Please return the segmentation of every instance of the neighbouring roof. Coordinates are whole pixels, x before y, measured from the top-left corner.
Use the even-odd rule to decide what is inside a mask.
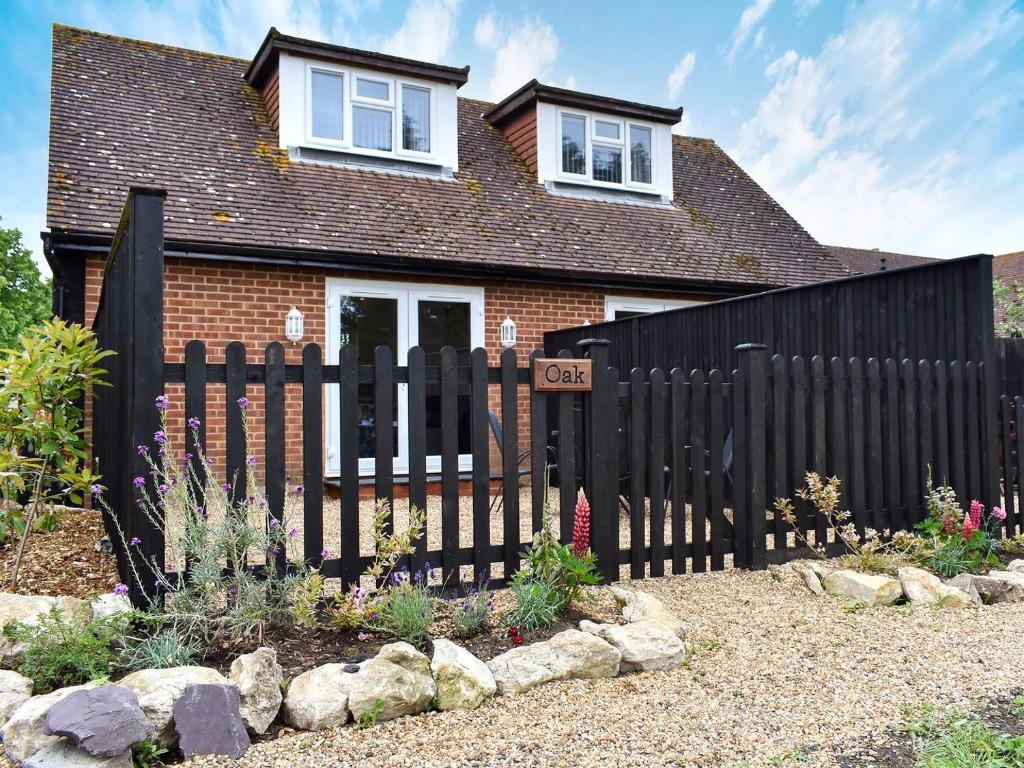
[[[1024,287],[1024,251],[1019,251],[1000,255],[993,257],[993,277],[1007,283],[1017,283]]]
[[[865,249],[826,245],[825,248],[842,264],[855,274],[879,271],[881,267],[881,259],[885,258],[885,265],[887,269],[891,269],[912,266],[929,262],[933,258],[907,254],[883,251],[876,249]]]
[[[459,98],[459,171],[450,180],[293,161],[280,148],[261,95],[244,80],[249,61],[54,25],[47,225],[56,232],[113,234],[129,186],[140,185],[167,189],[165,233],[168,242],[259,247],[319,253],[329,257],[357,254],[366,259],[427,261],[450,266],[508,268],[558,276],[568,273],[683,283],[760,287],[811,282],[845,274],[845,269],[710,139],[673,137],[674,206],[642,205],[558,196],[539,184],[502,135],[482,115],[492,104]]]

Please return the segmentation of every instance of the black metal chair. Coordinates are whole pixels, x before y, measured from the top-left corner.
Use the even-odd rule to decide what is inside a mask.
[[[499,452],[504,463],[503,447],[503,429],[496,413],[491,409],[488,413],[488,421]],[[523,463],[532,456],[532,449],[528,449],[516,456],[517,477],[523,477],[529,475],[532,471],[532,466],[522,467]],[[492,500],[489,509],[491,514],[500,509],[503,503],[504,489],[504,474],[502,478],[495,496]],[[551,446],[547,446],[546,452],[551,460],[545,467],[546,473],[557,467],[557,451]]]

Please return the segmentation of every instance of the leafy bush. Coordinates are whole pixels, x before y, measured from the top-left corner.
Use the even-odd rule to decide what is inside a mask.
[[[453,615],[453,622],[455,635],[460,638],[469,638],[478,635],[485,629],[490,615],[494,611],[493,598],[485,581],[479,589],[471,588],[460,606]]]
[[[941,735],[925,741],[919,750],[918,768],[1024,768],[1024,736],[1011,737],[995,733],[980,721],[964,718],[954,718]]]
[[[516,605],[506,618],[507,624],[530,631],[546,627],[553,623],[564,604],[563,599],[554,581],[549,577],[534,576],[526,570],[520,570],[512,579],[510,586]]]
[[[427,585],[427,579],[422,572],[417,572],[412,581],[408,580],[406,571],[404,578],[401,572],[394,574],[391,585],[375,603],[375,618],[366,625],[370,629],[381,632],[398,640],[404,641],[422,649],[429,640],[428,629],[434,618],[434,602]]]
[[[130,638],[122,644],[121,660],[123,665],[133,671],[187,666],[193,664],[203,651],[202,646],[194,639],[180,636],[174,628],[170,627],[150,636],[139,638]]]
[[[986,566],[998,565],[999,540],[994,534],[1006,514],[998,507],[994,507],[987,516],[984,507],[980,502],[972,500],[965,514],[953,489],[947,486],[934,487],[929,470],[926,498],[928,516],[914,527],[922,541],[916,556],[922,564],[943,576],[950,577],[966,572],[975,572]]]
[[[86,462],[83,413],[76,403],[89,390],[104,383],[100,378],[105,372],[98,364],[112,352],[99,351],[93,332],[79,325],[56,320],[31,329],[20,337],[21,348],[0,350],[0,510],[0,542],[12,536],[19,538],[18,552],[12,569],[12,589],[17,587],[18,573],[29,533],[40,530],[53,530],[56,526],[54,504],[65,499],[73,504],[81,504],[85,493],[103,491]],[[27,494],[27,501],[23,509],[16,501]]]
[[[13,622],[4,627],[4,635],[13,642],[26,644],[19,666],[20,673],[33,680],[35,694],[43,694],[62,687],[86,683],[91,680],[108,677],[115,659],[114,645],[128,628],[128,619],[123,615],[91,620],[83,625],[67,620],[59,608],[54,607],[49,613],[43,616],[36,626]]]

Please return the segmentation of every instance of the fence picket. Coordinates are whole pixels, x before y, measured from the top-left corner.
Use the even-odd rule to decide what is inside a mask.
[[[967,398],[967,455],[968,477],[968,497],[965,501],[981,498],[982,491],[981,478],[981,415],[979,411],[979,378],[976,364],[970,360],[965,366],[965,386]]]
[[[665,464],[665,372],[658,367],[650,372],[650,390],[649,455],[647,463],[649,471],[650,521],[650,540],[651,557],[650,576],[663,576],[665,571],[665,487],[668,470]]]
[[[559,465],[558,477],[559,485],[559,515],[560,529],[559,538],[562,543],[567,543],[571,538],[573,511],[575,504],[576,467],[575,442],[575,396],[573,392],[563,392],[557,395],[559,427],[558,453]],[[561,350],[557,356],[561,358],[572,358],[571,353],[567,350]]]
[[[1016,456],[1015,477],[1017,492],[1017,515],[1015,523],[1015,533],[1024,534],[1024,477],[1022,477],[1022,467],[1024,467],[1024,417],[1024,397],[1019,395],[1014,397],[1013,402],[1015,419],[1016,445]],[[1012,493],[1012,489],[1008,488],[1006,492],[1008,496]]]
[[[771,361],[772,423],[770,456],[772,468],[773,484],[772,499],[789,496],[787,469],[787,451],[786,424],[788,420],[787,399],[790,383],[785,358],[781,355],[773,355]],[[786,526],[781,514],[777,509],[773,509],[773,522],[774,549],[786,549],[787,535]]]
[[[901,444],[903,487],[903,518],[906,528],[911,527],[917,519],[917,509],[922,495],[918,471],[917,408],[914,365],[910,359],[904,359],[900,365],[900,378],[903,389],[903,428]]]
[[[454,587],[459,583],[460,577],[457,559],[460,542],[458,431],[459,427],[457,352],[454,347],[444,346],[440,352],[441,372],[441,475],[442,497],[441,504],[443,579],[445,584]]]
[[[410,509],[427,510],[426,451],[426,353],[422,346],[413,346],[408,353],[408,460],[409,464],[408,491]],[[425,568],[427,561],[429,522],[425,522],[422,534],[415,543],[413,552],[410,558],[410,570],[415,573]]]
[[[887,358],[884,367],[885,397],[884,407],[885,429],[886,498],[890,519],[891,530],[902,530],[906,528],[906,520],[903,512],[901,490],[901,471],[899,441],[900,437],[899,381],[897,362],[892,358]]]
[[[686,573],[686,509],[688,464],[686,454],[688,430],[688,412],[686,374],[678,368],[671,372],[671,471],[672,484],[671,488],[672,574]]]
[[[206,348],[202,341],[192,340],[185,347],[185,415],[186,422],[184,443],[186,452],[191,456],[190,462],[193,487],[192,491],[197,505],[205,510],[205,487],[207,474],[202,455],[207,449],[206,378]],[[194,429],[188,426],[190,419],[198,419],[198,427]]]
[[[692,550],[691,561],[692,571],[696,573],[707,571],[707,528],[706,524],[707,510],[707,496],[705,438],[706,430],[707,396],[704,372],[700,370],[693,370],[690,375],[690,412],[689,416],[690,434],[690,457],[691,471],[690,486],[692,490],[691,507],[691,534]]]
[[[867,362],[867,397],[868,401],[867,412],[868,423],[867,428],[867,481],[871,524],[876,530],[881,531],[888,527],[885,521],[882,429],[880,364],[878,358],[870,358]]]
[[[231,485],[228,495],[232,505],[236,505],[245,497],[245,460],[247,451],[245,432],[242,421],[243,417],[241,403],[246,396],[246,349],[242,343],[237,341],[229,344],[225,352],[226,378],[226,466],[227,480]]]
[[[962,500],[968,496],[966,460],[967,462],[966,431],[964,419],[965,410],[964,369],[962,363],[954,361],[949,365],[951,384],[950,392],[951,406],[951,433],[950,448],[951,472],[953,487],[958,498]]]
[[[918,467],[917,497],[914,510],[915,514],[913,521],[916,525],[926,514],[922,501],[924,497],[925,485],[923,480],[934,466],[933,415],[933,390],[931,372],[931,366],[926,360],[920,360],[918,364],[918,436],[920,448],[920,461]]]
[[[645,467],[647,436],[647,408],[646,385],[644,372],[636,367],[630,374],[630,420],[629,424],[630,488],[630,573],[632,579],[640,579],[644,577],[645,565],[645,521],[646,516]]]
[[[734,369],[732,374],[734,454],[733,475],[733,566],[744,568],[750,566],[746,544],[749,534],[748,470],[747,413],[746,393],[748,386],[746,374],[742,369]],[[696,483],[696,473],[693,481]]]
[[[474,559],[474,581],[480,584],[490,579],[490,566],[488,552],[490,544],[490,483],[488,417],[487,352],[480,347],[471,352],[471,417],[473,541]]]
[[[322,368],[321,348],[317,343],[306,344],[302,351],[302,423],[303,445],[302,457],[303,511],[303,556],[307,563],[314,567],[322,564],[321,552],[323,539],[323,459]]]
[[[864,379],[862,363],[858,357],[849,359],[850,405],[849,453],[850,459],[849,468],[850,506],[858,535],[863,537],[867,527],[871,527],[868,523],[865,489],[865,432]]]
[[[360,551],[359,500],[359,453],[360,443],[359,428],[360,412],[358,374],[358,347],[352,343],[342,346],[339,355],[339,443],[338,447],[340,492],[339,507],[339,546],[340,572],[343,588],[357,584],[360,576],[359,556]]]
[[[827,461],[826,384],[823,356],[815,355],[811,361],[812,389],[813,460],[814,471],[822,478],[828,477]],[[823,546],[827,540],[827,522],[823,514],[813,509],[808,509],[814,518],[815,546]]]
[[[1005,523],[1005,534],[1012,537],[1015,515],[1013,450],[1014,446],[1011,438],[1013,411],[1009,396],[1004,394],[1000,398],[1000,421],[1002,449],[1002,470],[1001,474],[1003,493],[1003,508],[1006,514]]]
[[[394,436],[396,407],[394,395],[393,372],[394,361],[391,347],[380,345],[374,349],[374,440],[375,452],[374,475],[374,492],[376,500],[386,500],[389,510],[385,520],[385,533],[390,535],[394,529],[393,490],[393,475],[395,440]]]
[[[265,348],[265,398],[264,421],[266,492],[269,519],[267,523],[279,528],[284,522],[285,484],[285,374],[284,347],[278,342],[273,342]],[[283,546],[274,553],[275,568],[279,574],[284,574],[287,563],[287,554]]]
[[[849,485],[848,458],[847,408],[848,379],[846,375],[845,364],[842,358],[833,357],[831,361],[831,377],[829,381],[831,388],[831,408],[830,421],[827,427],[831,435],[829,450],[830,475],[838,476],[842,483],[842,496],[841,507],[849,508],[851,494]]]
[[[530,398],[531,440],[530,460],[531,464],[531,530],[535,533],[541,530],[545,495],[547,491],[549,456],[547,418],[547,397],[544,393],[535,391],[530,387]],[[532,382],[537,359],[543,356],[543,350],[534,350],[530,356],[529,374]],[[600,370],[594,370],[594,377],[600,375]]]
[[[504,578],[509,579],[519,567],[520,536],[519,442],[518,419],[517,363],[517,357],[514,349],[508,348],[501,355],[501,379],[500,392],[503,432],[502,460],[504,497],[502,504],[504,560]]]
[[[791,360],[791,383],[792,387],[790,429],[789,441],[792,449],[791,458],[791,490],[794,494],[793,499],[797,523],[805,534],[808,528],[808,503],[795,496],[795,490],[805,486],[805,477],[809,467],[807,457],[810,432],[807,428],[808,390],[808,380],[804,358],[795,355]]]
[[[934,365],[935,379],[934,432],[936,463],[933,474],[933,480],[937,486],[948,485],[950,481],[949,464],[949,442],[947,385],[948,369],[943,361],[936,361]]]
[[[708,453],[710,457],[709,482],[710,548],[710,570],[723,570],[724,564],[726,522],[724,514],[724,434],[724,417],[725,401],[723,393],[723,378],[721,370],[715,369],[709,372]]]

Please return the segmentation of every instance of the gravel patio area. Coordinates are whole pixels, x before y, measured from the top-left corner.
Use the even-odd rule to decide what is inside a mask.
[[[877,608],[858,613],[845,613],[841,601],[827,596],[816,598],[794,579],[779,580],[772,572],[727,571],[647,580],[636,586],[660,597],[690,623],[692,658],[686,666],[671,672],[654,672],[603,680],[552,683],[516,697],[489,699],[479,710],[429,714],[390,721],[363,732],[351,726],[335,732],[290,734],[272,742],[256,744],[239,763],[206,759],[190,765],[233,765],[242,768],[357,766],[689,766],[733,768],[792,764],[785,755],[801,753],[800,766],[839,766],[837,754],[860,747],[900,721],[903,707],[927,702],[966,710],[1024,685],[1024,605],[1003,604],[965,611]]]

